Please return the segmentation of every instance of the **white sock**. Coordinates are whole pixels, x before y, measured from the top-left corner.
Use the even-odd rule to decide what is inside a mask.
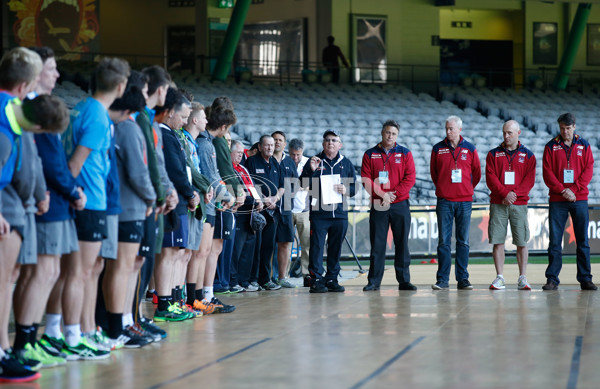
[[[45,334],[53,338],[62,339],[61,325],[62,315],[60,314],[46,314],[46,321]]]
[[[503,275],[502,274],[498,274],[497,277],[502,278],[503,278]]]
[[[203,287],[204,298],[209,301],[211,301],[214,296],[213,291],[213,286],[207,286]]]
[[[65,332],[65,342],[70,346],[76,346],[80,343],[81,339],[81,331],[80,324],[76,324],[74,325],[66,325],[64,326]]]
[[[122,322],[123,326],[124,329],[134,324],[133,316],[132,313],[127,313],[123,314]]]

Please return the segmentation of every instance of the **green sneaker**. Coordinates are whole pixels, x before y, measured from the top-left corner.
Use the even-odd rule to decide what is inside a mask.
[[[42,339],[36,342],[35,346],[36,348],[40,348],[44,350],[44,352],[54,357],[57,357],[66,360],[67,356],[67,355],[61,352],[62,346],[62,342],[61,344],[53,345],[51,344],[46,340]]]
[[[41,363],[42,361],[42,368],[52,367],[55,366],[62,365],[66,364],[66,359],[64,358],[54,356],[47,352],[45,350],[37,341],[33,347],[32,347],[37,354]],[[32,345],[27,345],[30,346]]]
[[[8,354],[10,354],[15,358],[27,369],[33,371],[37,371],[42,367],[42,363],[39,360],[39,358],[35,352],[35,351],[31,352],[32,348],[30,344],[28,344],[29,348],[27,346],[21,350],[14,350],[10,349],[5,352]]]
[[[65,343],[64,347],[63,352],[69,352],[78,355],[79,359],[90,360],[94,360],[105,359],[110,356],[110,352],[99,350],[95,347],[89,344],[85,337],[81,337],[79,344],[75,346],[70,346]]]
[[[187,315],[186,319],[196,318],[196,315],[191,308],[190,310],[187,306],[183,306],[178,302],[176,302],[172,305],[175,305],[180,312]]]
[[[156,310],[154,316],[154,321],[157,322],[172,321],[176,322],[185,320],[189,318],[186,312],[185,313],[178,307],[174,304],[170,304],[167,310],[163,311]]]

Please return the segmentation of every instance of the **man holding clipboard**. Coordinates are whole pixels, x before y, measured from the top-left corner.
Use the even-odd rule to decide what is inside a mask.
[[[302,180],[309,179],[310,211],[310,236],[309,269],[311,280],[310,293],[345,292],[344,286],[339,285],[337,278],[340,270],[340,260],[342,244],[348,227],[347,204],[346,198],[355,196],[355,187],[356,177],[353,163],[338,152],[343,146],[338,132],[334,130],[327,130],[323,136],[323,151],[309,159],[305,166],[301,175]],[[323,277],[323,253],[326,235],[327,237],[327,273]],[[302,187],[308,186],[303,183]]]

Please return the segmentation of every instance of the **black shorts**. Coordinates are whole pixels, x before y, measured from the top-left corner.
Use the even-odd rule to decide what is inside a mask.
[[[140,243],[139,256],[147,257],[151,256],[154,257],[157,232],[157,224],[155,212],[153,211],[151,215],[146,218],[144,222],[143,233],[142,239]]]
[[[216,218],[214,215],[206,215],[206,219],[205,222],[208,223],[213,227],[215,226]]]
[[[187,214],[177,216],[179,217],[179,225],[177,229],[169,232],[165,231],[163,240],[162,247],[174,247],[185,248],[188,244],[189,231],[188,222],[188,218]]]
[[[293,242],[294,238],[294,230],[293,219],[292,214],[285,214],[280,217],[277,227],[276,234],[276,242],[280,243],[283,242]]]
[[[75,211],[75,222],[79,241],[99,242],[107,238],[107,234],[106,211],[100,211],[83,209],[82,211]]]
[[[140,220],[138,221],[133,221],[119,222],[118,227],[118,242],[136,243],[140,243],[142,241],[144,230],[144,221]]]
[[[218,211],[215,220],[213,239],[217,239],[230,240],[232,239],[233,232],[235,228],[235,219],[233,213],[228,211]]]

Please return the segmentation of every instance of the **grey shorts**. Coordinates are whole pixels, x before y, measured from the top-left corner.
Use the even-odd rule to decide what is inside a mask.
[[[490,244],[504,244],[506,240],[508,224],[509,220],[512,234],[512,241],[515,246],[526,246],[530,236],[527,214],[527,205],[514,205],[508,206],[500,204],[490,204],[490,215],[488,231],[489,239]]]
[[[30,212],[25,212],[25,221],[21,247],[18,257],[17,262],[22,265],[32,265],[37,264],[37,238],[36,229],[35,214]]]
[[[38,222],[36,227],[37,231],[37,247],[39,255],[59,255],[68,254],[79,250],[77,230],[73,219],[53,222]]]
[[[118,242],[118,215],[106,215],[107,238],[103,240],[100,252],[100,256],[106,259],[117,260]]]
[[[186,248],[194,251],[198,250],[200,245],[203,228],[203,222],[199,220],[192,214],[188,214],[189,228],[189,232],[188,243]]]

